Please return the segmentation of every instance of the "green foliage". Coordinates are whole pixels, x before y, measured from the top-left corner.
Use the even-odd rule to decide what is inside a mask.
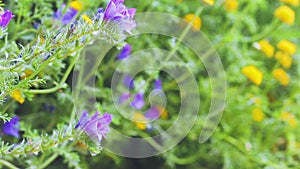
[[[93,18],[98,8],[106,5],[108,1],[83,0],[83,8],[77,15],[77,23],[65,25],[53,18],[53,13],[65,3],[69,5],[71,1],[37,0],[13,0],[0,5],[12,11],[15,16],[6,28],[0,28],[0,122],[2,126],[16,115],[20,117],[20,138],[16,138],[0,133],[0,167],[17,168],[150,168],[212,168],[232,169],[237,168],[252,168],[277,169],[286,168],[299,169],[300,135],[297,124],[299,118],[300,90],[299,80],[300,68],[298,59],[300,34],[298,30],[300,12],[299,7],[290,6],[296,13],[295,25],[288,25],[281,22],[274,16],[275,9],[284,4],[280,1],[268,0],[239,0],[237,9],[232,11],[227,10],[223,1],[217,0],[213,6],[194,0],[171,1],[167,0],[133,1],[126,0],[126,6],[136,8],[138,12],[162,12],[181,17],[199,10],[202,23],[201,30],[210,40],[220,56],[226,75],[226,105],[221,121],[211,137],[204,143],[199,144],[199,136],[211,105],[213,80],[209,76],[204,64],[189,47],[179,43],[178,39],[161,35],[148,34],[137,37],[127,37],[114,22],[105,22],[101,19],[90,25],[82,17],[83,13]],[[155,136],[172,126],[178,117],[177,113],[181,106],[180,89],[176,80],[165,72],[157,70],[147,70],[138,73],[135,78],[135,86],[130,92],[144,92],[147,99],[153,87],[153,81],[158,78],[162,79],[164,92],[168,101],[166,108],[169,117],[151,122],[151,127],[144,130],[131,120],[131,113],[126,117],[119,113],[120,108],[126,113],[127,107],[118,107],[114,103],[111,81],[116,69],[122,70],[120,74],[130,72],[134,65],[144,64],[140,62],[118,67],[121,62],[114,59],[126,42],[132,45],[132,53],[146,48],[159,48],[172,51],[183,60],[164,62],[163,68],[178,69],[187,66],[195,76],[200,95],[200,106],[198,116],[193,127],[186,136],[178,145],[158,156],[142,159],[131,159],[120,157],[102,149],[101,144],[97,144],[82,132],[75,128],[79,117],[73,102],[74,94],[78,94],[72,85],[72,76],[83,70],[92,73],[81,80],[86,81],[94,74],[93,68],[83,68],[79,66],[89,61],[87,57],[76,63],[83,48],[97,40],[98,38],[116,46],[109,51],[105,57],[96,59],[96,61],[103,59],[96,72],[95,87],[83,86],[86,93],[94,93],[97,103],[93,109],[114,114],[111,128],[127,136],[137,138]],[[281,50],[275,45],[281,40],[286,39],[296,44],[298,51],[293,56],[292,67],[283,69],[288,73],[290,80],[287,86],[281,85],[272,74],[273,69],[284,67],[274,58],[267,58],[257,46],[258,41],[267,39],[275,48],[275,52]],[[254,65],[263,73],[263,81],[261,85],[256,85],[243,74],[242,69],[249,65]],[[11,97],[14,90],[20,90],[25,102],[21,105]],[[162,62],[152,52],[145,62],[154,64]],[[160,140],[148,139],[150,145],[159,150],[162,146]],[[263,112],[263,118],[259,120],[255,119],[255,107]],[[141,110],[146,110],[151,106],[146,98],[146,106]],[[286,120],[283,116],[284,112],[291,113]],[[181,83],[185,82],[185,77],[181,76]],[[179,132],[185,126],[177,126]],[[40,25],[37,29],[34,24]]]

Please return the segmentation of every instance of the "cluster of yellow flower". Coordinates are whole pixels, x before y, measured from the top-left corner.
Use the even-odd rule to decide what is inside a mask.
[[[282,40],[276,44],[278,49],[275,54],[275,47],[271,44],[270,44],[268,40],[264,39],[255,44],[255,47],[263,52],[265,56],[269,58],[273,58],[274,55],[276,57],[275,58],[280,64],[283,68],[288,69],[291,67],[293,59],[292,59],[291,55],[295,54],[296,52],[296,46],[293,42],[286,40]],[[275,16],[285,23],[292,24],[294,23],[295,13],[293,10],[288,7],[283,5],[284,6],[282,6],[275,10]],[[263,75],[261,71],[256,67],[253,65],[249,65],[251,66],[244,67],[242,71],[251,81],[257,85],[261,84],[263,79]],[[274,78],[278,80],[281,85],[286,86],[289,84],[290,78],[288,74],[284,69],[280,68],[277,68],[273,70],[272,74]],[[282,2],[294,5],[294,6],[298,6],[299,4],[299,0],[279,0]]]
[[[269,58],[273,58],[274,55],[275,57],[275,58],[280,64],[283,68],[287,69],[289,69],[291,67],[293,59],[292,59],[291,55],[295,54],[296,52],[296,45],[293,43],[287,40],[282,40],[276,44],[278,49],[275,53],[275,47],[269,43],[270,42],[265,39],[260,41],[255,45],[255,46],[264,53],[265,56]],[[289,81],[290,79],[288,75],[285,71],[285,70],[281,68],[277,68],[273,70],[273,77],[279,81],[281,85],[285,86],[289,84]],[[252,75],[247,75],[250,76],[254,76]]]
[[[284,39],[280,41],[276,44],[276,48],[266,39],[264,39],[254,44],[255,47],[263,53],[266,57],[270,59],[274,57],[277,61],[283,68],[275,68],[272,72],[273,77],[283,86],[287,86],[290,82],[290,78],[288,74],[284,69],[288,69],[292,66],[293,60],[292,56],[296,53],[297,48],[295,43]],[[284,23],[291,25],[294,24],[295,18],[295,13],[289,6],[283,5],[276,9],[274,15],[280,20]],[[256,85],[261,85],[263,80],[263,74],[255,65],[250,65],[243,68],[242,71],[245,76]],[[260,106],[261,101],[259,101],[254,104],[255,105],[252,111],[252,119],[257,122],[261,122],[265,117],[265,115]],[[280,114],[280,119],[287,122],[290,126],[295,127],[298,125],[296,117],[292,114],[288,112],[284,112]],[[280,0],[281,2],[292,5],[297,6],[299,5],[299,0]]]

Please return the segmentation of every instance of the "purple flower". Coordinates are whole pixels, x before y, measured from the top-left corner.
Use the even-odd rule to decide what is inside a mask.
[[[101,117],[99,112],[97,112],[90,118],[88,114],[88,112],[84,111],[78,123],[75,127],[75,129],[79,127],[84,131],[85,131],[87,135],[93,138],[98,140],[100,142],[104,136],[104,138],[106,138],[106,134],[109,133],[110,130],[109,125],[111,123],[112,119],[112,115],[105,113],[104,113]]]
[[[131,95],[128,93],[123,93],[120,97],[118,101],[119,103],[120,104],[121,104],[128,100],[129,99]]]
[[[13,137],[19,138],[19,117],[15,116],[16,117],[13,117],[10,121],[5,123],[3,127],[3,132],[8,135],[15,136]]]
[[[154,84],[154,88],[157,89],[163,90],[162,89],[162,83],[160,79],[156,79],[158,80],[155,80]]]
[[[79,12],[76,9],[72,8],[68,8],[66,14],[65,12],[63,16],[62,17],[62,12],[59,8],[53,15],[53,16],[55,19],[62,20],[60,21],[64,24],[67,24],[71,22],[77,14]],[[63,10],[65,8],[65,4],[63,4],[62,7]]]
[[[7,10],[2,14],[0,16],[0,26],[2,27],[6,27],[9,23],[12,17],[14,17],[14,16],[11,11]]]
[[[160,110],[156,107],[152,107],[146,112],[145,117],[149,119],[157,119],[160,115]]]
[[[144,102],[144,95],[140,93],[137,93],[134,98],[135,99],[131,102],[131,106],[139,110],[140,109],[143,107],[145,103]]]
[[[122,60],[126,58],[130,55],[131,51],[131,45],[127,44],[122,48],[122,49],[120,53],[117,57],[116,59],[118,60]]]
[[[132,77],[128,74],[126,74],[123,81],[124,85],[130,89],[132,89],[134,86],[134,81]]]
[[[95,18],[94,16],[95,19],[93,20],[98,20],[102,18],[104,13],[104,12],[103,8],[99,8],[97,12]]]
[[[111,20],[116,21],[118,22],[123,30],[129,33],[131,33],[131,31],[136,25],[135,20],[134,22],[133,18],[136,12],[136,9],[134,8],[128,8],[123,4],[124,0],[111,0],[106,8],[106,9],[104,13],[104,20],[107,21]]]

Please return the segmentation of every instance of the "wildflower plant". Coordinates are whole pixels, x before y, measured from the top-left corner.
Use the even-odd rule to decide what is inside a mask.
[[[0,3],[0,164],[0,168],[157,168],[298,168],[299,164],[300,133],[298,129],[299,125],[299,51],[299,0],[178,0],[174,1],[164,0],[143,1],[119,0],[61,0],[37,1],[27,0],[21,1],[13,0]]]

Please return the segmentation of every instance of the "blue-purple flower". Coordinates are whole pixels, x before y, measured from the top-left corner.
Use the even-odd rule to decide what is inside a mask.
[[[134,81],[132,77],[128,74],[126,74],[123,81],[124,85],[130,89],[132,89],[134,86]]]
[[[12,17],[14,17],[14,16],[11,11],[7,10],[2,14],[0,14],[0,27],[6,27],[9,23]]]
[[[126,101],[131,97],[131,94],[129,93],[123,93],[119,98],[118,103],[121,104],[122,104]]]
[[[61,9],[58,9],[53,15],[54,18],[60,20],[62,20],[60,21],[64,24],[67,24],[71,22],[72,22],[72,21],[77,14],[78,12],[79,11],[71,7],[69,7],[65,13],[64,14],[63,16]],[[64,3],[62,6],[62,8],[63,10],[66,6]]]
[[[131,106],[139,110],[140,109],[144,106],[145,102],[144,101],[144,95],[142,93],[138,93],[134,96],[134,100],[131,102]]]
[[[8,135],[15,136],[13,137],[19,138],[19,117],[16,116],[14,117],[9,121],[4,124],[3,128],[3,132]]]
[[[101,141],[103,137],[106,138],[106,134],[109,133],[110,130],[109,125],[111,123],[112,119],[112,115],[105,113],[104,113],[101,117],[100,112],[96,112],[91,118],[89,117],[88,112],[84,111],[78,123],[75,127],[76,128],[74,129],[79,128],[85,132],[86,134],[94,139],[97,139],[98,142],[102,142]]]
[[[160,79],[156,79],[158,80],[155,80],[154,84],[154,88],[157,89],[163,90],[162,89],[162,83]]]
[[[133,18],[136,12],[136,9],[134,8],[128,8],[123,4],[124,0],[111,0],[106,8],[105,12],[104,13],[104,20],[107,21],[113,20],[119,23],[121,28],[125,31],[129,33],[131,33],[131,30],[135,28],[136,26],[136,24]]]
[[[154,106],[152,107],[146,112],[145,117],[148,119],[157,119],[160,115],[161,112],[160,111],[157,107]]]
[[[122,48],[122,49],[120,53],[117,57],[116,59],[118,60],[122,60],[126,58],[130,55],[131,51],[131,45],[127,44]]]

